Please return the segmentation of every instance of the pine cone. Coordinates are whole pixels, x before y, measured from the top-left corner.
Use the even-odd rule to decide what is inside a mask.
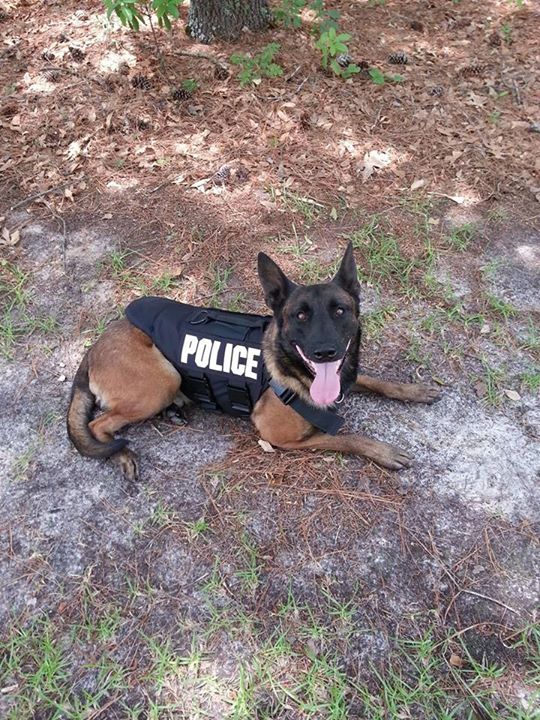
[[[79,48],[71,46],[68,46],[68,49],[71,55],[73,60],[78,63],[83,61],[86,56],[86,53],[84,52]]]
[[[228,78],[230,74],[228,68],[223,65],[217,65],[215,68],[214,73],[214,77],[218,80],[224,80]]]
[[[53,52],[47,50],[43,52],[41,56],[44,61],[48,62],[52,62],[55,60],[55,56]]]
[[[423,24],[419,21],[415,20],[411,20],[410,25],[411,29],[417,32],[423,32],[424,28]]]
[[[408,57],[404,51],[397,51],[388,56],[388,61],[392,64],[400,65],[398,64],[406,65],[408,62]]]
[[[353,61],[352,57],[350,55],[346,54],[342,54],[336,57],[336,61],[340,67],[345,68],[349,66]]]
[[[143,118],[137,118],[136,122],[135,123],[137,129],[142,131],[147,130],[150,128],[150,122],[147,120]]]
[[[445,91],[444,87],[443,87],[439,85],[436,85],[431,87],[427,89],[428,94],[432,96],[439,97],[443,95]]]
[[[171,92],[171,96],[174,101],[183,101],[187,100],[191,97],[191,93],[185,89],[181,87],[177,87]]]
[[[488,43],[493,47],[497,47],[501,46],[502,42],[502,40],[498,32],[494,31],[488,38]]]
[[[218,170],[212,177],[212,183],[215,185],[219,185],[223,186],[228,183],[231,179],[231,168],[227,165],[225,165],[218,169]]]
[[[6,21],[8,18],[8,13],[3,11],[0,11],[0,22]]]
[[[486,70],[485,66],[479,63],[472,63],[469,65],[464,67],[459,70],[459,75],[465,78],[482,76]]]
[[[135,75],[131,80],[131,84],[134,88],[139,89],[146,91],[151,89],[152,85],[148,77],[144,75]]]
[[[51,68],[52,69],[45,70],[43,74],[44,74],[45,79],[50,82],[55,83],[59,81],[61,77],[61,72],[59,69]]]

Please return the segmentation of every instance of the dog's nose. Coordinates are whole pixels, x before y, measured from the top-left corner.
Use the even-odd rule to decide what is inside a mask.
[[[319,361],[332,360],[336,355],[336,348],[328,346],[330,347],[322,347],[314,351],[314,357]]]

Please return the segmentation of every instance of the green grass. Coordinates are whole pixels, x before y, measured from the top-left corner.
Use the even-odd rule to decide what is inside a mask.
[[[305,257],[300,264],[300,276],[303,283],[310,284],[320,283],[329,279],[334,275],[338,268],[339,260],[330,266],[326,263],[321,262],[317,257]]]
[[[419,264],[414,260],[404,257],[396,237],[384,229],[377,217],[375,215],[360,228],[349,236],[353,244],[354,249],[361,252],[364,262],[360,264],[359,275],[360,279],[373,284],[379,284],[392,281],[397,281],[403,289],[410,286],[410,277],[413,270]]]
[[[362,316],[362,329],[366,337],[370,339],[378,337],[384,330],[389,321],[394,317],[397,311],[397,306],[390,304],[378,308],[376,311],[369,312]]]
[[[282,243],[279,237],[280,242],[279,247],[279,252],[283,254],[287,254],[297,259],[301,259],[312,249],[313,245],[312,241],[305,235],[301,239],[298,233],[295,223],[292,224],[292,230],[293,236]]]
[[[278,189],[270,188],[269,191],[271,197],[274,202],[279,202],[288,211],[301,215],[306,223],[310,224],[319,217],[324,210],[324,205],[310,197],[299,194],[284,186]]]
[[[210,303],[211,305],[218,304],[220,295],[227,290],[228,284],[233,273],[233,268],[228,266],[221,266],[213,263],[210,268],[211,280],[211,296]]]
[[[408,349],[405,354],[405,357],[408,361],[420,366],[426,367],[430,367],[431,358],[430,354],[425,351],[419,338],[413,337],[409,339]]]
[[[522,372],[520,376],[520,380],[523,387],[532,394],[537,394],[540,390],[540,369],[530,370]]]
[[[480,378],[485,387],[485,396],[484,398],[487,403],[493,406],[499,405],[501,400],[501,385],[505,376],[504,371],[498,368],[493,368],[485,357],[482,357],[483,374]]]
[[[512,304],[501,298],[492,294],[486,294],[485,298],[487,306],[491,312],[501,316],[505,321],[517,315],[517,309]]]
[[[475,236],[477,230],[474,224],[470,223],[466,223],[462,225],[454,227],[447,237],[447,241],[450,247],[461,252],[465,251],[470,245]]]
[[[248,720],[294,716],[302,720],[399,720],[476,720],[479,707],[487,720],[529,720],[533,717],[507,694],[517,671],[513,665],[487,659],[470,649],[466,634],[432,625],[389,639],[386,659],[372,665],[364,661],[360,667],[343,663],[342,650],[360,644],[374,632],[369,621],[365,621],[361,588],[339,597],[323,585],[315,606],[299,600],[290,589],[274,611],[258,615],[245,610],[241,596],[223,592],[225,578],[218,573],[210,591],[205,591],[211,611],[206,621],[178,626],[178,630],[146,632],[139,629],[129,633],[129,653],[118,639],[122,624],[133,620],[131,604],[122,609],[106,601],[87,576],[81,589],[83,617],[74,623],[55,616],[5,630],[0,641],[0,685],[6,705],[5,720],[32,720],[38,716],[54,720],[88,720],[95,716],[164,720],[176,717]],[[532,622],[506,636],[505,645],[519,663],[520,679],[534,692],[540,685],[540,625]],[[241,651],[227,657],[227,673],[220,672],[216,663],[224,663],[220,647],[232,648],[236,642]],[[134,701],[128,698],[134,688],[142,690]],[[82,677],[93,678],[89,686],[79,685]],[[242,546],[253,543],[243,535]]]
[[[58,329],[58,323],[55,318],[34,311],[31,294],[28,288],[30,276],[15,265],[0,259],[0,355],[8,359],[13,359],[16,346],[25,338],[38,331],[48,335]]]
[[[189,521],[185,523],[186,531],[189,542],[193,542],[203,535],[209,531],[210,525],[204,517],[202,517],[194,521]]]

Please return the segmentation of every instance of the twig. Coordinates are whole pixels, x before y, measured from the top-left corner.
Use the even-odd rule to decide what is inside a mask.
[[[508,610],[517,615],[521,615],[520,611],[517,610],[497,599],[474,591],[465,589],[461,589],[459,592],[469,594],[474,596],[496,604]]]
[[[519,88],[516,83],[515,79],[512,79],[512,86],[514,93],[515,99],[518,105],[522,106],[523,104],[520,91]]]
[[[70,180],[61,184],[40,192],[36,193],[21,201],[10,207],[10,211],[13,211],[27,204],[29,204],[35,200],[46,195],[55,193],[67,187],[73,180]]]
[[[67,249],[67,237],[66,224],[65,220],[61,214],[58,214],[45,200],[45,205],[56,219],[61,221],[62,225],[63,236],[62,243],[62,260],[64,272],[66,275],[67,271],[66,255]]]

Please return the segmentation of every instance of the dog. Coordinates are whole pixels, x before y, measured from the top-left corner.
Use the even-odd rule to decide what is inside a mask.
[[[126,446],[126,440],[114,436],[124,426],[146,420],[174,405],[181,407],[186,401],[184,390],[197,381],[199,385],[191,393],[197,400],[197,389],[210,373],[227,389],[222,405],[248,414],[262,439],[281,449],[322,449],[363,456],[386,468],[397,470],[408,467],[412,460],[405,451],[395,446],[356,434],[336,434],[335,408],[349,392],[371,391],[396,400],[431,404],[439,398],[439,390],[427,385],[388,382],[358,373],[361,327],[359,309],[360,286],[352,246],[350,242],[335,275],[329,282],[304,286],[291,281],[272,259],[262,252],[258,256],[258,274],[271,316],[245,315],[248,331],[240,328],[241,337],[257,328],[263,332],[260,344],[237,340],[237,314],[188,306],[157,298],[144,298],[127,307],[126,318],[112,322],[84,357],[74,379],[67,418],[68,435],[80,454],[96,458],[112,458],[118,463],[125,478],[131,481],[139,479],[136,455]],[[216,312],[215,326],[228,331],[217,339],[200,337],[199,328]],[[185,308],[191,313],[187,329],[175,319],[174,313]],[[182,326],[179,351],[171,340],[172,328]],[[223,390],[213,388],[204,396],[203,403],[214,407],[207,394],[221,395]],[[229,381],[232,376],[234,392],[246,400],[236,406]],[[198,378],[190,379],[186,368],[191,360]],[[160,349],[152,337],[157,327],[162,334]],[[260,396],[249,397],[256,383]],[[152,318],[140,320],[140,308]],[[237,379],[249,384],[242,389],[235,384]],[[96,405],[104,412],[94,417]]]

